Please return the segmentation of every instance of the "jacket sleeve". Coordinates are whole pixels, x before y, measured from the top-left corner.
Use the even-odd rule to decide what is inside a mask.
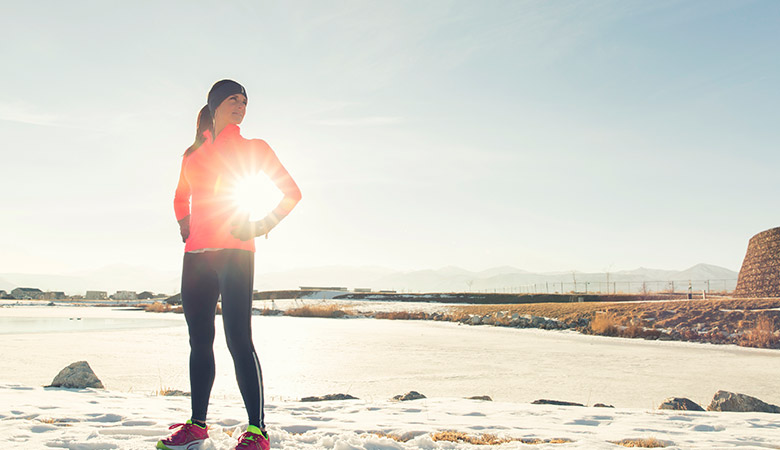
[[[182,164],[179,179],[174,198],[174,209],[177,222],[190,214],[190,206],[191,188],[184,174],[184,170],[187,157],[185,156],[182,160]]]
[[[280,202],[274,209],[272,213],[276,220],[279,221],[288,215],[301,199],[302,195],[299,188],[288,172],[281,163],[275,153],[265,141],[257,139],[256,142],[255,151],[259,153],[259,158],[262,163],[261,168],[283,194],[284,196]]]

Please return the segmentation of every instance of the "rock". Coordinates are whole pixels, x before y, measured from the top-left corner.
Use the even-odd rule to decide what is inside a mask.
[[[105,389],[102,383],[97,377],[89,365],[86,361],[79,361],[71,364],[60,371],[54,379],[49,387],[59,387],[80,389],[87,388],[92,388]]]
[[[416,391],[411,391],[403,395],[397,395],[393,397],[393,400],[398,401],[407,401],[421,399],[427,398],[425,396],[421,394]]]
[[[492,398],[489,396],[471,396],[473,397],[469,397],[466,399],[472,400],[491,401],[492,401]]]
[[[609,405],[601,403],[597,403],[592,407],[607,408],[614,408],[614,406],[613,405]]]
[[[667,410],[674,410],[697,411],[705,411],[702,407],[696,403],[686,398],[672,397],[664,400],[658,409]]]
[[[531,404],[541,405],[545,405],[568,406],[575,406],[584,407],[584,405],[582,404],[570,402],[561,401],[544,399],[536,400]]]
[[[480,325],[482,321],[481,317],[479,316],[472,316],[470,320],[470,324],[473,325]]]
[[[339,393],[340,394],[329,394],[324,396],[316,397],[307,397],[301,398],[300,402],[314,402],[324,401],[347,400],[358,400],[358,398],[352,396],[347,394],[343,394]]]
[[[718,391],[710,404],[707,408],[708,411],[749,412],[780,413],[780,407],[766,403],[754,397],[743,394],[734,393],[725,391]]]

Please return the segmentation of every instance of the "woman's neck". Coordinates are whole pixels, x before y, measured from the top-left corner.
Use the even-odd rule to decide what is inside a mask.
[[[219,135],[222,130],[229,124],[227,123],[215,123],[215,133],[214,138]]]

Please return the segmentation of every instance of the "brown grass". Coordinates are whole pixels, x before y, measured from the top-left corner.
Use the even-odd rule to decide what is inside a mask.
[[[625,439],[620,441],[614,442],[615,444],[626,447],[651,448],[662,448],[667,447],[665,443],[654,438],[644,438],[642,439]]]
[[[68,427],[66,426],[71,426],[71,424],[62,419],[50,418],[38,418],[35,420],[37,420],[42,423],[53,425],[63,426]]]
[[[374,318],[378,319],[399,320],[424,320],[428,319],[429,315],[424,312],[392,311],[394,312],[378,312],[374,314]]]
[[[289,309],[285,311],[285,315],[289,316],[300,317],[338,318],[353,314],[348,310],[343,310],[336,304],[330,304],[328,305],[320,305],[312,306],[306,305],[301,307]]]
[[[590,328],[594,334],[609,336],[614,336],[618,335],[618,329],[616,320],[614,314],[610,314],[605,312],[597,312],[590,323]]]
[[[171,312],[172,306],[169,304],[161,302],[155,302],[145,306],[144,309],[147,312],[153,312],[158,313]]]
[[[432,433],[431,437],[433,441],[463,442],[474,445],[499,445],[511,442],[521,442],[525,444],[559,444],[572,442],[571,440],[562,438],[546,439],[540,439],[536,438],[532,439],[520,438],[501,438],[491,434],[484,434],[477,436],[473,436],[462,432],[454,431],[444,431],[442,432]]]
[[[756,320],[754,326],[743,334],[741,343],[739,344],[747,347],[768,348],[774,348],[778,342],[778,337],[776,333],[777,329],[774,319],[766,314],[761,314]]]

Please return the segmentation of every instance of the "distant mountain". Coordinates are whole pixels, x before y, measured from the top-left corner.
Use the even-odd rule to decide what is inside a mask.
[[[295,269],[276,272],[256,272],[254,285],[256,290],[297,289],[301,286],[334,287],[371,287],[375,280],[393,272],[392,269],[381,267],[372,267],[324,266],[299,269]]]
[[[534,273],[506,266],[475,272],[452,266],[434,270],[397,271],[382,267],[323,266],[272,272],[257,272],[255,278],[255,290],[297,289],[301,286],[361,288],[407,292],[579,292],[606,291],[609,282],[610,291],[625,292],[639,292],[646,289],[658,291],[673,288],[679,292],[686,289],[689,281],[692,289],[732,290],[736,285],[738,273],[722,267],[705,264],[699,264],[681,271],[642,268],[626,271],[586,273],[573,271],[563,272]],[[27,274],[0,274],[0,288],[9,292],[16,287],[35,287],[45,290],[64,291],[68,294],[83,294],[88,290],[103,290],[112,293],[118,290],[148,291],[171,294],[179,292],[180,273],[172,271],[158,271],[140,267],[120,264],[67,275]]]

